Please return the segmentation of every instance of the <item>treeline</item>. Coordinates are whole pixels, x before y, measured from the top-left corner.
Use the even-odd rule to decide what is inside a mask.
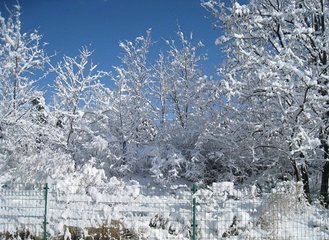
[[[81,48],[79,56],[74,57],[64,56],[61,62],[54,64],[45,51],[40,34],[36,31],[32,33],[21,33],[20,7],[16,6],[13,14],[6,19],[0,16],[0,168],[3,173],[1,181],[38,181],[45,178],[64,179],[68,182],[79,181],[84,184],[102,182],[106,176],[128,176],[132,174],[150,175],[160,182],[181,178],[206,183],[225,180],[240,183],[256,183],[261,188],[270,187],[279,180],[295,179],[303,182],[306,195],[311,202],[310,185],[318,174],[322,174],[321,185],[317,190],[321,193],[324,204],[328,202],[329,149],[328,138],[328,65],[327,60],[328,32],[326,28],[328,22],[328,3],[323,1],[253,0],[248,5],[240,5],[236,2],[229,6],[215,0],[205,0],[200,4],[214,15],[215,26],[222,28],[224,34],[215,41],[226,54],[227,61],[218,68],[218,81],[204,74],[202,67],[207,58],[199,52],[204,45],[179,31],[176,39],[164,41],[167,47],[154,61],[148,55],[152,45],[150,30],[133,41],[120,42],[122,52],[120,65],[113,68],[113,72],[101,71],[92,62],[92,51],[85,47]],[[53,80],[51,101],[44,102],[44,92],[37,90],[37,78],[45,75]],[[116,83],[111,87],[110,81]]]

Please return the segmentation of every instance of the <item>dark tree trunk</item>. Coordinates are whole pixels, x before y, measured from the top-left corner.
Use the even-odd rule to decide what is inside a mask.
[[[328,100],[324,105],[325,111],[322,117],[324,125],[325,126],[320,128],[320,135],[321,147],[324,151],[323,155],[325,163],[323,167],[322,172],[321,187],[320,192],[322,203],[327,209],[329,200],[328,195],[328,190],[329,168],[329,150],[328,137],[329,133],[327,129],[329,125],[328,126],[329,117],[329,113],[328,109],[329,104]],[[325,11],[324,6],[324,1],[320,0],[321,8],[321,12],[317,15],[319,28],[318,31],[321,31],[324,35],[326,28],[324,14]],[[324,68],[321,74],[327,74],[327,63],[328,59],[326,50],[320,50],[319,57],[321,64]],[[328,96],[328,92],[327,88],[328,82],[327,80],[323,81],[320,80],[319,84],[320,86],[319,93],[323,96]]]
[[[126,164],[126,160],[127,146],[127,141],[125,140],[123,140],[122,145],[122,164]]]
[[[321,185],[321,201],[323,205],[327,208],[328,208],[328,186],[329,180],[328,182],[329,176],[329,162],[326,162],[323,168],[322,174]]]
[[[301,177],[299,171],[296,161],[297,160],[295,160],[291,158],[290,157],[290,161],[294,170],[294,174],[296,178],[296,181],[301,181]]]
[[[323,167],[322,172],[321,184],[320,195],[322,204],[326,207],[328,207],[328,202],[329,198],[328,194],[329,166],[329,161],[328,163],[329,158],[329,154],[328,135],[328,131],[322,128],[320,130],[320,136],[321,146],[323,150],[324,153],[323,154],[324,160],[326,161]],[[327,122],[325,121],[324,121],[325,123]]]
[[[303,184],[303,188],[305,196],[309,203],[313,203],[312,202],[310,190],[309,183],[309,174],[307,169],[307,165],[305,164],[301,166],[301,175]]]
[[[305,163],[300,166],[299,167],[295,159],[291,158],[290,160],[294,170],[295,178],[296,176],[296,181],[302,181],[304,194],[308,202],[311,203],[312,201],[310,192],[309,181],[309,174],[307,168],[307,164]],[[302,154],[301,153],[300,157],[304,158],[304,155]]]

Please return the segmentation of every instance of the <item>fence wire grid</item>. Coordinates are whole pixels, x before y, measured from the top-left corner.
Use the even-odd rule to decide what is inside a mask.
[[[87,239],[91,240],[102,239],[106,240],[119,239],[198,239],[202,240],[223,239],[271,239],[275,240],[302,239],[314,239],[329,240],[329,211],[316,203],[310,205],[299,195],[298,191],[286,190],[277,190],[260,197],[241,193],[228,184],[220,185],[214,185],[212,189],[194,189],[189,192],[186,188],[184,194],[168,194],[164,197],[151,195],[144,193],[136,195],[117,195],[107,188],[92,187],[84,188],[77,186],[63,192],[55,186],[49,186],[49,190],[45,184],[29,186],[23,185],[3,186],[0,190],[0,239],[58,239],[70,240]]]
[[[43,230],[43,223],[45,211],[45,196],[42,184],[31,185],[25,184],[16,184],[13,186],[9,186],[5,185],[1,187],[0,192],[0,239],[21,238],[25,238],[32,237],[32,233],[36,236],[42,236]]]

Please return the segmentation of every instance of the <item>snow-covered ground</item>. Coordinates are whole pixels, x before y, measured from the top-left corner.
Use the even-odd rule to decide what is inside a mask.
[[[48,191],[47,222],[47,231],[50,236],[65,236],[66,239],[85,238],[103,229],[103,235],[105,230],[116,239],[132,239],[191,239],[192,231],[192,199],[196,198],[196,229],[197,239],[220,239],[224,238],[235,239],[329,239],[329,217],[328,210],[323,208],[318,204],[308,205],[301,194],[301,184],[288,182],[279,184],[271,193],[265,194],[259,193],[254,185],[249,188],[237,190],[231,182],[214,183],[210,188],[199,189],[193,196],[188,185],[178,185],[165,188],[143,184],[136,181],[124,182],[112,177],[107,186],[99,187],[92,187],[51,185]],[[45,200],[43,187],[39,186],[33,190],[20,190],[6,186],[0,190],[0,227],[2,232],[8,231],[14,233],[17,229],[24,229],[28,228],[31,233],[42,236],[44,219]],[[6,238],[3,234],[1,238]]]

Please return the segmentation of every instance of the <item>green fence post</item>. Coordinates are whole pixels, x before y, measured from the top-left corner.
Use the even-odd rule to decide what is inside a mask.
[[[43,231],[43,240],[47,240],[48,235],[47,232],[47,223],[48,225],[47,218],[47,211],[48,205],[47,207],[48,201],[48,183],[46,183],[44,187],[44,201],[45,199],[44,205],[45,209],[44,207],[44,214]]]
[[[196,219],[196,198],[194,194],[197,192],[197,188],[196,184],[193,184],[192,189],[192,194],[193,192],[192,199],[192,240],[196,240],[196,226],[197,228]]]

